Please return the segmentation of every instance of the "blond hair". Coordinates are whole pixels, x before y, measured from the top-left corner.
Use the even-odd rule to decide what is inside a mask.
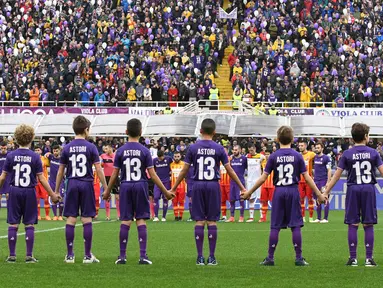
[[[20,124],[16,129],[14,135],[16,142],[19,146],[21,146],[25,147],[32,143],[33,140],[35,136],[34,129],[33,127],[25,124]]]

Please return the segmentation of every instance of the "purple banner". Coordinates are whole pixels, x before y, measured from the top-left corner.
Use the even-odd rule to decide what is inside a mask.
[[[110,107],[106,108],[98,107],[0,107],[0,114],[24,114],[41,115],[64,114],[75,114],[94,115],[117,114],[129,114],[129,107]]]
[[[278,108],[279,115],[286,116],[297,116],[310,115],[314,115],[314,109],[312,108]]]

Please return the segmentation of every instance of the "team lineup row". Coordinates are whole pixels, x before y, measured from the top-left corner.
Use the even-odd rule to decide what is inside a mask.
[[[233,205],[238,199],[243,207],[243,200],[250,199],[250,221],[253,220],[255,192],[268,180],[273,183],[264,185],[263,204],[272,198],[271,226],[268,255],[261,265],[274,265],[274,254],[278,241],[280,229],[291,228],[296,256],[295,265],[300,266],[308,265],[302,254],[301,245],[305,196],[309,201],[310,222],[321,222],[319,211],[317,220],[313,221],[314,197],[320,205],[325,203],[332,188],[344,170],[348,170],[348,184],[345,223],[349,225],[350,258],[347,265],[357,266],[356,247],[357,228],[360,222],[364,224],[366,237],[366,266],[377,266],[372,255],[374,240],[373,225],[377,223],[375,192],[375,166],[383,173],[382,161],[376,151],[367,147],[369,127],[356,122],[351,130],[356,146],[345,152],[333,177],[321,144],[316,145],[317,155],[307,151],[305,143],[299,143],[302,154],[290,148],[294,138],[292,129],[287,126],[280,127],[276,134],[281,148],[269,156],[252,153],[246,157],[239,154],[240,147],[235,147],[233,156],[229,159],[224,148],[212,140],[215,133],[215,122],[211,119],[205,119],[201,125],[201,140],[190,146],[183,162],[164,157],[161,153],[153,160],[149,150],[139,143],[143,124],[137,119],[131,119],[127,124],[128,142],[116,151],[114,158],[101,163],[96,147],[88,141],[90,123],[85,117],[77,116],[72,124],[76,139],[64,146],[61,154],[46,155],[50,165],[58,163],[55,183],[44,178],[41,157],[29,149],[34,137],[34,129],[24,124],[16,128],[15,138],[20,148],[6,155],[0,180],[0,188],[8,181],[8,233],[9,255],[7,262],[16,262],[16,245],[18,225],[22,222],[25,226],[27,247],[26,263],[36,263],[37,259],[33,255],[34,227],[38,219],[36,188],[41,186],[55,204],[62,202],[63,180],[65,173],[66,191],[63,214],[66,219],[65,231],[67,247],[66,263],[75,263],[73,247],[75,225],[79,215],[83,224],[85,253],[83,263],[87,264],[100,262],[91,252],[93,231],[92,219],[97,215],[94,174],[98,178],[104,191],[103,198],[108,202],[112,193],[116,193],[116,183],[119,178],[120,239],[120,254],[115,264],[125,264],[128,238],[132,220],[136,218],[140,250],[139,264],[152,264],[146,253],[147,237],[146,220],[150,219],[150,206],[148,184],[149,177],[155,184],[154,203],[157,219],[159,198],[173,200],[176,218],[182,217],[185,189],[192,202],[191,216],[195,223],[195,238],[197,250],[197,265],[217,265],[215,250],[217,239],[217,223],[221,218],[221,212],[228,199]],[[207,227],[210,254],[206,262],[202,252],[206,225]],[[245,187],[245,170],[248,175],[248,191]],[[325,204],[325,217],[328,217],[328,204]],[[230,192],[222,191],[228,183]],[[315,167],[315,182],[311,177]],[[229,222],[234,221],[232,212]],[[231,180],[225,179],[228,174]],[[266,214],[260,219],[265,220]]]

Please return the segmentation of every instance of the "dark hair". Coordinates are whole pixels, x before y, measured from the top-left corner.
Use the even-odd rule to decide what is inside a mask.
[[[142,124],[140,120],[136,118],[133,118],[127,122],[127,128],[128,136],[135,138],[141,136],[142,128]]]
[[[58,145],[54,145],[52,148],[52,150],[55,150],[60,149],[60,146]]]
[[[322,142],[318,142],[314,145],[317,146],[317,145],[321,146],[322,149],[324,149],[324,144]]]
[[[178,154],[182,154],[178,151],[176,151],[175,150],[174,155]]]
[[[35,150],[39,149],[42,150],[42,147],[38,145],[35,145],[34,147],[34,151]]]
[[[86,129],[90,129],[89,128],[91,124],[89,120],[85,117],[80,115],[74,119],[72,127],[75,134],[78,135],[84,134]]]
[[[365,141],[365,136],[369,134],[370,128],[368,125],[361,123],[353,123],[351,131],[352,137],[355,143],[361,143],[364,139]]]
[[[201,132],[208,135],[213,135],[215,131],[216,127],[216,125],[213,119],[207,118],[208,119],[204,119],[201,124]]]
[[[265,152],[268,153],[272,154],[273,152],[272,147],[268,147]]]
[[[1,141],[3,142],[0,142],[0,146],[2,147],[7,146],[7,143],[5,141]]]
[[[302,138],[301,138],[299,139],[298,140],[298,144],[301,143],[303,143],[307,145],[308,144],[306,140]]]
[[[293,130],[290,126],[281,126],[277,131],[277,137],[279,141],[282,145],[287,145],[292,143],[294,139]]]
[[[158,150],[157,155],[157,157],[163,157],[164,155],[164,151],[160,150]]]

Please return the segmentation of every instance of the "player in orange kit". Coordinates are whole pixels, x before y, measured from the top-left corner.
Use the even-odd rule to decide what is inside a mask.
[[[99,210],[100,206],[100,192],[101,190],[100,179],[97,174],[94,168],[93,167],[94,171],[93,170],[94,178],[94,187],[96,210],[96,216],[93,218],[97,219],[98,217]],[[105,201],[105,205],[107,202],[108,201]],[[108,218],[107,220],[109,220]]]
[[[220,180],[221,200],[221,210],[222,218],[219,220],[223,222],[227,220],[227,216],[226,215],[227,211],[227,207],[226,205],[227,201],[230,201],[230,178],[225,168],[221,162],[220,169]]]
[[[268,201],[272,201],[273,196],[275,187],[274,188],[273,181],[273,177],[274,175],[273,170],[270,175],[269,174],[261,189],[261,194],[260,201],[262,206],[261,207],[261,211],[262,215],[260,221],[259,219],[259,223],[265,222],[267,221]],[[265,159],[262,163],[262,168],[264,169],[266,165],[268,159],[271,153],[271,150],[267,150],[265,153]]]
[[[301,202],[303,221],[306,222],[305,217],[305,199],[307,196],[309,208],[309,222],[312,223],[314,222],[313,217],[314,209],[314,205],[313,194],[311,189],[307,184],[302,175],[299,183],[299,187]],[[298,143],[298,147],[304,159],[304,160],[308,174],[309,174],[311,178],[313,175],[313,164],[314,158],[316,154],[314,152],[310,151],[307,150],[307,142],[300,140]]]
[[[49,214],[50,214],[50,206],[48,194],[47,192],[41,184],[39,181],[36,187],[36,194],[38,205],[38,220],[41,220],[40,207],[40,200],[43,199],[44,201],[45,215],[46,213],[45,220],[51,221],[52,220]],[[47,168],[49,165],[49,160],[44,156],[42,156],[42,151],[41,147],[36,146],[34,150],[40,157],[42,162],[43,171],[43,175],[47,180],[48,182],[48,173]]]
[[[186,183],[184,179],[177,188],[175,198],[172,199],[174,213],[175,217],[175,221],[182,221],[182,219],[184,211],[184,207],[186,192]],[[171,185],[173,186],[176,181],[176,180],[184,165],[184,161],[181,161],[181,155],[179,151],[175,152],[173,158],[174,162],[172,162],[170,166],[171,170]]]

